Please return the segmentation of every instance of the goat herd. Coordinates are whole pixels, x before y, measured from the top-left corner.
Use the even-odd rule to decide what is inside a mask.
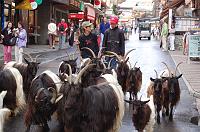
[[[0,132],[3,131],[4,120],[17,115],[20,111],[24,110],[24,122],[26,126],[26,132],[30,131],[31,125],[40,125],[44,131],[49,131],[48,122],[53,114],[55,114],[60,126],[60,131],[71,132],[117,132],[119,131],[124,113],[124,102],[132,103],[133,113],[132,118],[133,124],[138,131],[153,131],[153,127],[157,118],[157,124],[160,124],[160,112],[162,109],[162,114],[168,116],[170,121],[173,119],[173,108],[180,99],[180,91],[178,79],[180,78],[182,74],[177,76],[170,71],[166,63],[167,70],[165,70],[158,76],[154,79],[150,78],[151,83],[150,83],[147,91],[149,99],[147,102],[137,98],[137,94],[140,90],[142,82],[142,73],[139,67],[136,67],[136,63],[132,68],[128,62],[129,59],[128,54],[134,50],[133,48],[122,57],[112,52],[107,52],[107,55],[99,53],[97,57],[92,50],[88,48],[83,49],[90,51],[92,56],[91,58],[83,59],[81,62],[81,66],[79,69],[76,62],[77,58],[73,58],[66,61],[62,61],[59,67],[59,73],[57,74],[47,70],[36,76],[38,68],[40,64],[37,60],[38,55],[34,60],[29,54],[25,54],[32,60],[28,61],[25,57],[24,59],[26,63],[9,62],[1,67],[0,76]],[[116,58],[118,62],[117,69],[110,69],[110,63],[104,63],[103,58],[108,56],[112,56]],[[130,100],[125,100],[124,95],[128,91],[130,94]]]

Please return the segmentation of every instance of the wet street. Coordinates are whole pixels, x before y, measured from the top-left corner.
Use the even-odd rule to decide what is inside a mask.
[[[140,40],[139,39],[137,34],[133,34],[130,39],[126,41],[126,51],[133,48],[137,49],[129,54],[130,60],[132,68],[136,61],[137,63],[136,67],[140,67],[143,74],[143,78],[142,87],[138,97],[142,96],[142,100],[146,100],[146,92],[147,86],[146,86],[148,82],[150,77],[156,78],[156,75],[154,69],[160,73],[165,67],[161,62],[165,62],[169,65],[170,69],[175,69],[175,66],[168,52],[163,52],[159,47],[159,41],[153,40],[155,39],[150,40],[146,39]],[[200,126],[195,125],[190,122],[191,117],[198,115],[195,105],[195,99],[191,96],[190,96],[187,88],[185,84],[181,78],[180,80],[181,94],[181,98],[179,103],[175,109],[174,114],[174,118],[173,122],[169,122],[168,118],[161,117],[161,125],[155,124],[154,128],[154,132],[200,132]],[[58,59],[58,56],[64,55],[65,51],[55,53],[48,53],[42,56],[42,62],[38,74],[47,69],[48,69],[56,73],[58,72],[58,66],[61,61],[65,57]],[[8,120],[5,124],[4,132],[24,132],[25,128],[23,120],[23,112],[22,114]],[[121,132],[132,132],[136,131],[133,126],[132,121],[132,106],[128,104],[125,104],[125,113],[120,131]],[[49,124],[51,132],[58,132],[58,123],[53,116],[53,120]],[[38,126],[31,126],[31,132],[40,132]],[[128,100],[129,96],[127,92],[126,97]],[[75,49],[69,49],[72,51]]]

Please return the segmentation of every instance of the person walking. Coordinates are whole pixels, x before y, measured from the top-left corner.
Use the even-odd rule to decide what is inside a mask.
[[[22,63],[22,59],[23,55],[22,56],[23,50],[24,47],[25,49],[27,42],[27,33],[25,29],[24,30],[24,26],[20,20],[18,23],[18,31],[16,31],[17,41],[16,40],[15,53],[15,61],[18,63]]]
[[[104,17],[102,22],[100,24],[100,31],[101,37],[100,50],[102,47],[102,45],[105,31],[110,28],[110,26],[109,22],[108,22],[106,17]]]
[[[79,38],[79,43],[80,41],[79,48],[81,52],[81,56],[84,60],[84,58],[90,58],[88,57],[92,56],[90,52],[87,50],[81,48],[86,47],[87,47],[91,49],[95,54],[97,57],[99,50],[97,39],[97,35],[96,35],[92,33],[91,34],[91,29],[92,23],[89,22],[89,21],[85,21],[82,23],[82,27],[83,33]]]
[[[111,27],[107,30],[106,31],[104,35],[103,43],[103,47],[105,47],[104,51],[110,51],[114,52],[119,55],[122,56],[124,56],[125,50],[125,39],[124,34],[122,30],[118,28],[118,22],[119,20],[117,16],[112,16],[110,19],[110,23]],[[115,69],[117,64],[117,62],[116,58],[113,59],[109,57],[108,58],[107,56],[106,61],[108,64],[111,59],[112,59],[111,66],[111,68]]]
[[[58,25],[59,40],[59,50],[63,48],[62,47],[65,43],[67,35],[68,26],[66,22],[65,23],[65,19],[61,19],[61,21]]]
[[[12,46],[10,45],[10,41],[13,36],[13,26],[12,22],[8,21],[7,24],[7,26],[3,29],[1,33],[3,36],[2,35],[3,39],[3,43],[4,47],[3,46],[4,58],[4,64],[6,64],[12,60],[12,53],[11,55],[12,50]]]
[[[51,21],[48,25],[48,34],[49,42],[49,46],[51,49],[55,49],[54,45],[55,43],[55,38],[57,29],[56,24],[54,19],[51,19]]]
[[[161,20],[162,29],[161,30],[161,36],[162,46],[163,50],[161,51],[168,51],[167,39],[168,33],[168,24],[163,20]]]

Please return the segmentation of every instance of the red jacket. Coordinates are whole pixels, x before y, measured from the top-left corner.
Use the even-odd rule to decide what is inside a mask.
[[[66,30],[67,32],[68,27],[67,23],[63,22],[60,22],[58,25],[58,32],[59,34],[63,34],[66,35]],[[64,28],[64,31],[60,30],[61,26],[65,27]]]

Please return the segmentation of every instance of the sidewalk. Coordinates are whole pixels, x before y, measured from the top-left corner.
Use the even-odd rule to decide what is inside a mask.
[[[189,93],[192,96],[196,99],[196,106],[199,113],[200,113],[200,61],[190,61],[190,65],[187,61],[188,61],[188,57],[185,55],[183,55],[181,51],[169,51],[170,54],[176,66],[179,62],[183,62],[179,67],[178,69],[179,73],[183,74],[183,76],[182,77],[187,87],[188,87]],[[200,125],[200,119],[199,117],[199,121],[198,125]]]
[[[47,52],[53,52],[58,51],[58,45],[55,45],[55,49],[51,49],[50,50],[49,45],[28,45],[25,49],[24,47],[24,52],[30,54],[35,54]],[[0,60],[3,60],[3,45],[0,45]],[[66,49],[69,47],[67,46],[68,44],[67,42],[65,45],[64,44],[62,49]],[[14,54],[15,50],[14,52],[14,46],[12,49],[12,54],[14,60]]]

